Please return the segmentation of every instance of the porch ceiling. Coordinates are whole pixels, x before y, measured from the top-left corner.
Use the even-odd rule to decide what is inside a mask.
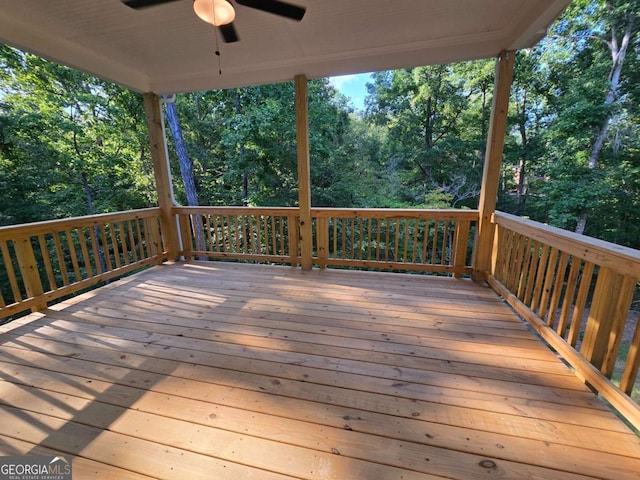
[[[570,0],[292,0],[308,8],[305,18],[298,23],[237,5],[235,25],[241,40],[233,44],[220,43],[222,75],[218,73],[214,29],[194,16],[191,0],[185,0],[139,11],[130,10],[118,0],[3,0],[0,6],[0,41],[142,92],[170,93],[234,87],[291,80],[295,75],[304,74],[311,78],[406,67],[496,56],[502,49],[519,49],[534,45],[545,33],[547,27]]]

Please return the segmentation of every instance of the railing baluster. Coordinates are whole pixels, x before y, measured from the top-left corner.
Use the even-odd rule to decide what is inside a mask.
[[[100,252],[98,244],[97,235],[99,235],[99,230],[96,226],[88,227],[89,229],[89,234],[91,245],[91,250],[93,254],[95,263],[96,269],[97,274],[100,274],[104,273],[103,265],[102,265]]]
[[[504,231],[503,235],[504,237],[504,242],[499,243],[499,248],[497,254],[498,256],[496,277],[506,286],[508,284],[509,270],[516,240],[516,235],[513,231],[505,229],[498,225],[497,231]]]
[[[141,219],[134,219],[133,221],[136,227],[136,244],[138,245],[139,259],[141,260],[147,257],[145,253],[145,244],[147,243],[145,240],[145,231],[144,226]]]
[[[400,231],[401,229],[401,220],[398,218],[394,218],[393,220],[395,224],[394,250],[393,251],[393,261],[397,262],[401,262],[401,257],[399,248],[399,244],[401,235]]]
[[[414,225],[412,238],[413,242],[413,246],[411,259],[411,263],[418,263],[418,257],[417,259],[418,254],[419,234],[419,219],[412,219],[411,221]]]
[[[575,300],[575,304],[570,326],[569,332],[567,337],[567,341],[571,346],[576,347],[583,321],[583,315],[585,310],[595,266],[590,262],[586,262],[582,271],[580,285]],[[558,326],[557,331],[559,335],[564,337],[567,326],[565,322],[561,321]]]
[[[116,222],[113,222],[108,225],[109,239],[109,243],[113,252],[114,261],[116,269],[122,268],[121,253],[118,229]]]
[[[211,216],[208,214],[204,215],[205,221],[205,228],[206,234],[205,232],[206,251],[211,252],[215,251],[214,248],[214,242],[212,233]]]
[[[539,302],[541,298],[543,286],[547,269],[547,263],[549,252],[549,246],[545,244],[542,244],[539,260],[538,259],[535,279],[535,283],[531,299],[531,310],[535,312],[538,310]]]
[[[40,234],[38,237],[39,242],[46,274],[49,286],[49,290],[54,290],[58,287],[55,277],[51,260],[47,246],[46,238],[44,234]]]
[[[569,255],[565,252],[561,252],[559,263],[553,289],[553,292],[549,306],[547,325],[553,327],[555,319],[558,314],[557,311],[562,297],[563,287],[565,280],[566,270],[569,263]]]
[[[272,255],[276,255],[278,250],[277,247],[276,221],[276,216],[272,214],[269,218],[270,222],[270,227],[271,235],[270,233],[271,245],[271,250],[267,249],[267,253]]]
[[[299,251],[299,238],[298,215],[292,214],[287,216],[288,240],[290,262],[293,267],[297,267],[298,263]]]
[[[507,265],[507,272],[505,285],[512,292],[516,291],[517,282],[516,273],[516,266],[518,261],[518,257],[521,246],[523,240],[522,236],[518,232],[514,232],[510,249],[509,261]]]
[[[81,276],[79,267],[78,258],[76,251],[75,244],[72,233],[71,228],[65,232],[69,254],[72,263],[74,275],[74,282],[77,282],[81,280]]]
[[[280,248],[278,252],[279,255],[284,256],[286,255],[285,244],[285,232],[284,228],[285,222],[285,217],[281,216],[278,217],[279,227],[279,242]]]
[[[340,250],[341,254],[339,258],[343,259],[347,259],[347,249],[346,234],[348,226],[347,223],[347,219],[341,216],[340,220],[341,230],[342,230]]]
[[[62,241],[61,236],[61,232],[55,232],[54,237],[56,252],[58,263],[62,277],[63,285],[67,285],[70,284],[68,273],[66,266],[66,257],[64,254]]]
[[[367,234],[366,235],[367,238],[366,245],[367,250],[366,257],[367,262],[372,261],[375,255],[374,248],[375,250],[375,241],[373,237],[375,230],[374,223],[375,219],[370,217],[366,219],[366,230]]]
[[[547,313],[552,292],[552,288],[555,276],[556,268],[558,262],[559,250],[556,248],[551,248],[547,265],[539,309],[537,313],[540,318],[544,319]]]
[[[528,264],[526,274],[526,286],[524,290],[524,294],[523,299],[526,304],[530,305],[531,303],[538,265],[540,259],[539,254],[540,246],[537,241],[533,241],[531,246]]]
[[[561,311],[556,326],[556,330],[560,329],[564,330],[563,326],[566,326],[571,313],[571,309],[574,303],[574,300],[578,277],[582,268],[582,262],[580,258],[573,257],[571,260],[571,266],[566,283],[563,301]]]
[[[22,295],[16,279],[17,278],[13,266],[13,262],[11,254],[10,256],[8,242],[0,242],[0,251],[2,252],[5,268],[7,271],[8,276],[14,300],[15,301],[10,303],[19,302],[22,300]]]
[[[112,264],[110,249],[107,237],[106,225],[102,224],[100,227],[100,231],[104,253],[106,265],[108,270],[113,270],[113,262]]]
[[[255,233],[256,229],[254,227],[254,223],[255,215],[247,215],[247,231],[249,234],[249,242],[248,253],[252,254],[256,252],[257,233]]]
[[[363,230],[364,219],[362,218],[354,218],[354,221],[357,221],[359,229],[359,237],[357,243],[358,253],[357,258],[362,261],[363,257],[364,229]]]
[[[527,258],[529,257],[530,245],[531,240],[527,237],[523,237],[517,255],[517,260],[514,269],[516,297],[521,298],[523,295],[527,262]]]
[[[255,215],[256,233],[256,248],[254,252],[257,255],[264,254],[263,250],[264,244],[264,240],[265,234],[262,227],[262,215]]]
[[[212,230],[211,235],[211,240],[212,244],[211,251],[215,253],[219,252],[219,238],[220,236],[218,228],[218,215],[213,214],[215,215],[211,215],[211,220],[212,224],[211,226]]]
[[[424,265],[428,265],[428,260],[427,256],[429,228],[429,219],[422,219],[420,223],[422,227],[422,237],[421,260],[420,264]]]
[[[626,365],[621,377],[620,385],[620,389],[628,395],[632,393],[640,367],[640,318],[636,318],[636,326],[633,337],[630,344],[629,351],[626,361]]]
[[[399,218],[398,220],[400,224],[404,223],[404,242],[402,255],[400,261],[407,263],[409,259],[409,234],[410,228],[409,219],[405,218],[403,219]],[[399,234],[402,235],[402,227],[399,232]]]
[[[87,246],[87,240],[84,227],[76,229],[78,240],[80,247],[83,260],[83,264],[86,271],[86,275],[80,278],[87,278],[93,276],[93,270],[91,265],[91,261],[89,256],[89,252]]]
[[[450,262],[447,261],[448,248],[449,228],[449,221],[444,219],[443,224],[443,233],[442,248],[441,261],[441,265],[446,265]]]
[[[328,254],[328,241],[329,243],[328,234],[328,219],[325,217],[319,217],[316,222],[317,236],[317,252],[319,263],[320,268],[326,268],[327,264]]]
[[[431,247],[430,264],[435,265],[437,261],[438,242],[439,232],[439,220],[435,219],[433,221],[433,237],[431,241]]]
[[[128,238],[129,242],[130,247],[126,257],[126,261],[127,265],[132,262],[138,262],[138,255],[136,252],[136,245],[135,241],[133,237],[133,226],[130,221],[125,220],[122,224],[122,228],[126,231],[127,235],[123,242],[126,245]],[[198,238],[197,233],[197,218],[193,217],[192,222],[191,228],[193,228],[192,234],[194,239]],[[198,249],[197,242],[196,243],[196,250]]]

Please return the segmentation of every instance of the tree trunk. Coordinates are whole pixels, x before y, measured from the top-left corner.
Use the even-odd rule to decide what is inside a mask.
[[[609,76],[609,87],[604,104],[608,106],[617,101],[622,69],[629,44],[634,31],[634,18],[630,17],[627,24],[624,27],[624,33],[620,42],[618,41],[616,25],[612,25],[611,30],[611,38],[606,42],[610,50],[612,60],[612,64]],[[599,160],[606,138],[609,126],[613,117],[613,113],[611,110],[604,119],[599,129],[591,149],[588,165],[590,169],[595,169]],[[586,228],[588,213],[586,207],[581,213],[577,224],[575,232],[580,234],[584,234]]]
[[[199,206],[193,171],[193,163],[189,156],[185,145],[174,102],[166,102],[165,104],[167,121],[173,138],[177,156],[184,185],[188,206]],[[202,222],[200,215],[196,215],[193,219],[197,246],[198,251],[204,251],[205,247]]]
[[[97,225],[93,227],[93,235],[98,248],[98,258],[97,260],[103,272],[107,272],[106,260],[99,227]],[[85,171],[81,171],[80,176],[81,182],[87,204],[88,215],[94,215],[95,211],[87,175]]]
[[[482,164],[484,164],[486,152],[487,127],[488,122],[487,115],[487,90],[489,87],[483,80],[482,86],[482,90],[481,97],[482,95],[481,110],[481,137],[484,142],[483,146],[480,152],[481,160]]]
[[[193,163],[188,154],[184,141],[177,114],[175,103],[168,101],[165,105],[168,124],[173,138],[177,156],[184,185],[188,206],[199,206],[193,171]]]
[[[83,169],[80,173],[80,179],[83,191],[84,192],[87,205],[87,209],[88,215],[95,215],[94,205],[87,174]],[[93,227],[93,234],[98,250],[98,261],[102,272],[106,272],[107,270],[105,255],[99,228],[97,225]],[[80,160],[83,160],[83,156],[77,140],[77,135],[74,131],[73,137],[74,147],[76,154]],[[90,260],[86,259],[87,263]]]
[[[518,121],[519,125],[519,131],[521,136],[522,150],[519,161],[518,170],[517,199],[516,202],[520,207],[524,203],[525,185],[526,165],[528,145],[528,140],[526,128],[527,92],[525,88],[523,92],[522,104],[520,108]]]

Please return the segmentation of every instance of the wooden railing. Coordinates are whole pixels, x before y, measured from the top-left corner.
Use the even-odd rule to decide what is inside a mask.
[[[178,215],[182,244],[182,248],[179,254],[187,258],[204,258],[227,259],[284,263],[296,266],[299,262],[299,251],[298,208],[222,207],[174,207],[173,212]]]
[[[640,326],[636,325],[631,340],[621,352],[622,334],[631,327],[626,323],[635,320],[629,313],[637,283],[640,279],[640,251],[601,241],[507,214],[496,212],[492,218],[496,228],[491,272],[487,276],[489,283],[499,293],[528,321],[547,342],[565,358],[586,383],[599,392],[636,427],[640,430],[640,408],[629,396],[634,388],[640,363]]]
[[[471,272],[472,227],[478,220],[478,212],[469,210],[364,209],[334,209],[316,208],[311,211],[315,221],[314,230],[315,261],[322,267],[327,265],[348,267],[454,273],[458,275]]]
[[[48,302],[150,264],[159,263],[167,259],[162,247],[159,218],[160,210],[156,208],[147,209],[4,227],[0,228],[0,284],[4,287],[0,291],[0,320],[25,310],[37,311],[46,308]]]
[[[159,208],[148,209],[20,225],[0,228],[0,319],[28,310],[36,311],[46,308],[49,302],[147,265],[164,261],[168,257],[162,246]],[[313,262],[322,267],[328,266],[443,272],[458,275],[471,272],[470,259],[474,224],[479,216],[476,211],[364,209],[313,209]],[[172,210],[179,222],[182,245],[179,255],[189,258],[214,258],[274,262],[298,265],[301,261],[299,210],[294,208],[207,207],[176,207]]]
[[[478,211],[465,210],[354,209],[337,209],[315,208],[311,210],[313,225],[313,262],[321,267],[329,266],[451,273],[457,275],[471,272],[472,226],[478,221]],[[298,208],[210,207],[176,207],[172,210],[179,218],[183,248],[179,254],[188,258],[214,258],[274,262],[297,265],[301,260],[299,217]]]

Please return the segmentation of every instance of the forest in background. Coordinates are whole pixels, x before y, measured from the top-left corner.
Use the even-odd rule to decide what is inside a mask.
[[[537,47],[517,53],[498,209],[627,246],[640,249],[640,18],[640,1],[575,0]],[[309,81],[310,146],[313,206],[346,207],[477,208],[493,89],[494,59],[486,60],[372,73],[364,112],[356,112],[326,78]],[[157,205],[142,95],[5,46],[0,46],[0,226]],[[288,83],[177,95],[174,108],[166,105],[167,120],[176,119],[182,135],[174,137],[167,126],[176,195],[181,204],[291,206],[297,203],[294,86]],[[177,150],[188,154],[187,162],[178,162]]]

